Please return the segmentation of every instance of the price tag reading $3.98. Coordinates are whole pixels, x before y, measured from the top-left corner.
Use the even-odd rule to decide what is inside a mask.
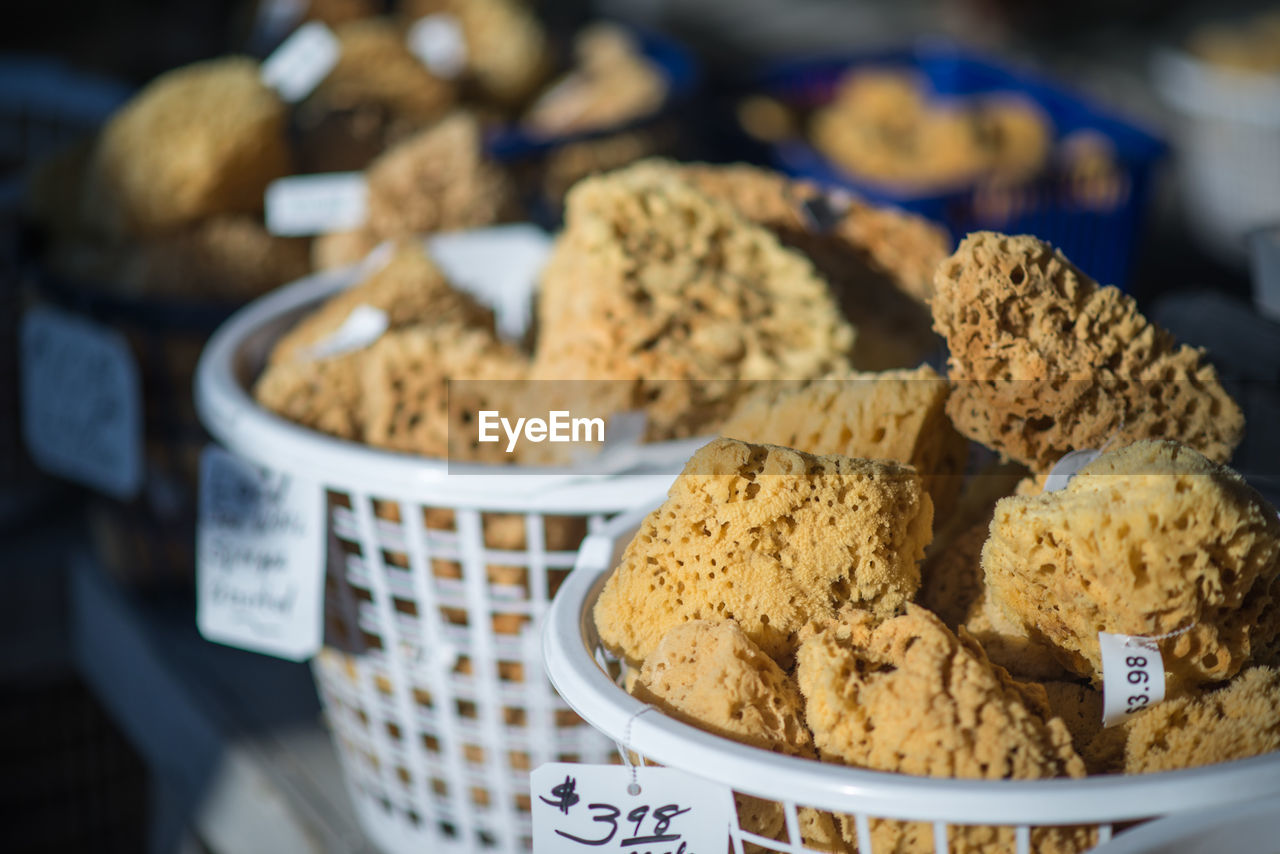
[[[720,854],[727,849],[729,823],[735,816],[730,790],[670,768],[550,763],[538,767],[531,775],[534,854],[567,854],[592,851],[637,854]]]
[[[1156,639],[1100,632],[1099,637],[1104,686],[1103,726],[1108,727],[1121,723],[1133,714],[1163,700],[1165,693],[1165,675],[1162,657]]]

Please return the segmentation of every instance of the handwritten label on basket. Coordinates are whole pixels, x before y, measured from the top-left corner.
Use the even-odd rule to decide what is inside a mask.
[[[719,854],[727,849],[730,823],[736,818],[730,790],[672,768],[550,763],[538,767],[531,775],[534,851],[540,854],[565,854],[576,851],[627,852],[634,854]]]
[[[324,511],[324,493],[318,484],[255,466],[212,444],[201,455],[197,547],[197,624],[202,635],[209,640],[293,660],[305,660],[318,650],[322,636]]]
[[[305,236],[356,228],[364,222],[367,216],[367,184],[362,173],[353,172],[295,176],[279,179],[269,184],[265,192],[265,218],[267,229],[273,234],[283,236]]]
[[[467,43],[459,20],[451,14],[439,13],[421,17],[411,25],[407,34],[408,47],[435,76],[445,79],[454,79],[466,69],[468,56]]]
[[[1071,479],[1083,468],[1098,458],[1104,452],[1100,450],[1088,449],[1082,449],[1069,452],[1057,461],[1048,474],[1043,492],[1047,493],[1059,491],[1066,488]]]
[[[1165,695],[1165,675],[1162,657],[1156,639],[1143,637],[1099,632],[1099,641],[1103,671],[1104,693],[1103,726],[1108,727],[1124,722],[1132,714],[1163,700]]]
[[[45,472],[69,479],[120,499],[130,499],[139,492],[143,479],[141,384],[137,366],[124,336],[117,331],[72,314],[47,307],[35,307],[24,316],[21,337],[22,426],[25,442],[34,462]]]
[[[261,82],[275,90],[284,101],[295,103],[307,97],[324,79],[337,64],[341,51],[338,39],[326,25],[320,22],[310,22],[300,27],[290,36],[260,65]]]

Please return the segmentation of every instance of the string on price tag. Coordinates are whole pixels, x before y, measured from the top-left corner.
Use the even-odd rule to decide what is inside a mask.
[[[1165,674],[1162,656],[1158,646],[1159,638],[1099,632],[1099,641],[1103,671],[1103,692],[1104,696],[1103,727],[1110,727],[1123,722],[1131,715],[1163,700],[1165,695]]]
[[[338,39],[324,23],[313,21],[301,26],[291,35],[260,65],[261,82],[275,90],[283,100],[294,104],[304,99],[328,76],[339,60],[341,49]]]
[[[305,660],[318,650],[322,637],[324,494],[318,484],[255,466],[212,444],[201,455],[197,544],[197,626],[205,639],[293,660]]]

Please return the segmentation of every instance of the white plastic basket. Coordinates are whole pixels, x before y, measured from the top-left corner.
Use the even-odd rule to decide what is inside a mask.
[[[1154,83],[1163,100],[1178,113],[1177,141],[1179,173],[1183,203],[1191,226],[1205,245],[1226,260],[1243,266],[1246,250],[1244,239],[1248,231],[1280,220],[1280,74],[1253,73],[1215,67],[1184,52],[1168,50],[1157,55],[1153,64]]]
[[[353,802],[368,836],[386,852],[524,851],[530,847],[529,770],[547,761],[607,762],[616,759],[612,743],[584,723],[556,696],[541,668],[540,628],[553,592],[575,563],[582,536],[626,509],[660,500],[678,468],[657,473],[580,476],[558,474],[451,473],[446,462],[387,452],[339,440],[293,425],[258,407],[247,391],[276,339],[297,317],[328,296],[354,283],[355,274],[349,270],[312,276],[265,296],[234,315],[209,341],[196,374],[197,409],[211,435],[233,453],[258,464],[321,482],[329,498],[325,648],[312,665]],[[497,549],[485,529],[495,521],[523,528],[522,542]],[[517,312],[521,303],[507,286],[489,295]],[[499,249],[480,254],[499,266],[510,256]],[[453,276],[476,290],[483,298],[484,284]],[[531,289],[534,270],[526,270],[524,288]],[[673,460],[693,452],[673,446]]]
[[[642,512],[619,517],[588,538],[580,552],[579,563],[554,599],[543,638],[546,669],[556,689],[579,715],[611,739],[649,761],[686,772],[747,795],[774,801],[784,806],[788,839],[799,840],[799,807],[812,807],[855,817],[860,854],[878,854],[871,843],[870,820],[880,818],[932,823],[936,852],[946,852],[949,825],[979,825],[1013,827],[1016,854],[1032,854],[1031,832],[1036,826],[1097,826],[1099,843],[1111,841],[1115,825],[1201,810],[1212,812],[1248,799],[1280,796],[1280,755],[1271,755],[1200,768],[1138,776],[1119,776],[1033,781],[983,781],[928,778],[858,769],[776,754],[713,735],[651,710],[625,692],[609,673],[610,658],[601,645],[591,614],[601,589],[642,520]],[[741,854],[747,842],[766,850],[796,854],[813,849],[758,836],[735,826],[730,829],[731,851]]]

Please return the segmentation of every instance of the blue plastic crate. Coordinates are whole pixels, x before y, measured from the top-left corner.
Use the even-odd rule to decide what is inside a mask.
[[[768,152],[774,166],[787,174],[849,189],[869,199],[911,210],[946,225],[957,240],[969,232],[986,229],[1035,235],[1055,245],[1075,263],[1104,284],[1125,285],[1151,186],[1151,170],[1167,149],[1165,143],[1146,130],[1031,72],[1002,65],[951,45],[929,44],[912,48],[790,61],[776,65],[760,77],[756,89],[797,108],[813,108],[829,100],[842,74],[859,66],[895,66],[921,73],[940,97],[1002,92],[1020,93],[1036,101],[1054,123],[1056,139],[1086,128],[1104,136],[1113,144],[1119,172],[1115,201],[1105,206],[1079,204],[1061,178],[1045,177],[998,191],[1006,196],[1002,205],[986,205],[977,185],[934,193],[870,182],[844,172],[804,140],[795,139],[771,145]]]

